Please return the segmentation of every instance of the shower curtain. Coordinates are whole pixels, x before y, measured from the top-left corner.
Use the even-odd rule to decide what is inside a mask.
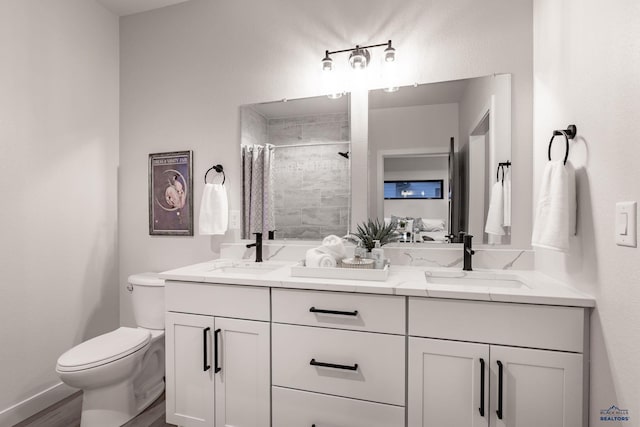
[[[265,238],[270,230],[275,230],[274,213],[274,197],[272,171],[274,150],[272,145],[242,145],[243,200],[243,220],[242,237],[246,239],[253,239],[253,233],[262,233]]]

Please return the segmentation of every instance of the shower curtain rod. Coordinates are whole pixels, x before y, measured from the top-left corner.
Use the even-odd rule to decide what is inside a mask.
[[[332,142],[310,143],[294,144],[284,145],[273,145],[274,148],[285,148],[296,147],[317,146],[331,145],[344,144],[350,144],[350,141],[340,141],[336,142]]]

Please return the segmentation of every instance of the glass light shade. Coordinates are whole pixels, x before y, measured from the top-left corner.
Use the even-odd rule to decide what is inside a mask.
[[[386,62],[393,62],[395,59],[395,50],[394,48],[389,46],[385,49],[384,54],[385,55],[384,57]]]
[[[350,54],[349,61],[352,68],[357,69],[365,69],[369,63],[370,55],[368,51],[369,50],[357,48]]]
[[[323,71],[331,71],[333,68],[333,63],[332,59],[328,56],[326,56],[322,61],[322,67]]]

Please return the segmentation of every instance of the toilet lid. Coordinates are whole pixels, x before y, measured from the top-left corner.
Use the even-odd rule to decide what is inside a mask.
[[[136,328],[121,327],[121,328],[94,338],[80,344],[69,350],[58,358],[57,369],[61,371],[75,371],[87,369],[106,364],[131,354],[144,347],[149,343],[151,335],[147,330]]]

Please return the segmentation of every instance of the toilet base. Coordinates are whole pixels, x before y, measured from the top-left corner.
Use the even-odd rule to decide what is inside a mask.
[[[137,416],[161,396],[164,390],[164,383],[157,384],[155,387],[147,392],[142,401],[135,399],[133,388],[131,381],[126,382],[98,389],[90,390],[84,390],[83,395],[82,410],[80,427],[119,427],[126,423]]]

